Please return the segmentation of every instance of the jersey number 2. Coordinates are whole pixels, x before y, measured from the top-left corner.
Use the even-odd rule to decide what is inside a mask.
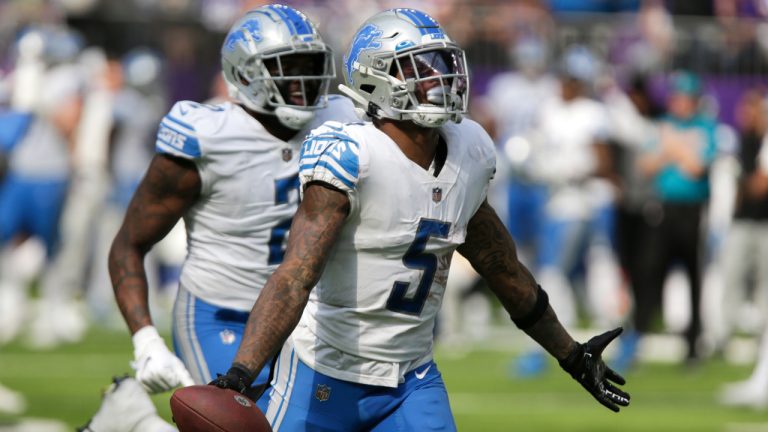
[[[415,238],[402,259],[404,265],[408,268],[422,270],[423,274],[415,293],[411,299],[406,297],[410,282],[396,281],[386,304],[387,310],[413,315],[419,315],[422,310],[428,296],[434,278],[438,260],[435,254],[425,252],[426,246],[430,237],[447,238],[452,223],[422,218],[419,223]]]
[[[272,228],[268,245],[269,248],[268,265],[280,264],[283,260],[285,252],[284,240],[292,222],[292,218],[285,218]],[[275,205],[286,204],[289,202],[290,193],[295,190],[298,195],[300,183],[298,175],[275,180]]]

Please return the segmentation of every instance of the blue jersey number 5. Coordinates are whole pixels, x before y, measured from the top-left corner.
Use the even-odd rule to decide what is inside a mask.
[[[428,295],[434,278],[437,265],[437,258],[433,253],[424,253],[429,237],[447,238],[451,223],[428,219],[420,219],[415,238],[402,260],[404,265],[408,268],[422,270],[423,274],[415,293],[411,299],[406,296],[410,283],[399,281],[395,282],[386,306],[388,310],[413,315],[420,315]]]
[[[280,221],[276,226],[272,228],[268,245],[269,250],[268,263],[270,265],[280,264],[283,260],[285,252],[284,241],[292,222],[292,218],[287,218]],[[300,183],[298,175],[275,180],[275,205],[284,204],[289,203],[290,192],[295,190],[298,195]]]

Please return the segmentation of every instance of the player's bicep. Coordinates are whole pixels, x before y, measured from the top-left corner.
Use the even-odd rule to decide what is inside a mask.
[[[316,284],[321,275],[330,252],[336,242],[349,214],[350,202],[346,194],[331,186],[320,182],[314,182],[306,185],[304,197],[292,222],[285,259],[279,271],[289,275],[293,279],[299,280],[305,288],[310,289]]]
[[[189,208],[196,202],[200,195],[201,185],[201,178],[193,161],[167,155],[157,154],[153,159],[145,175],[135,193],[129,205],[121,231],[128,243],[147,248],[159,241],[170,231]]]

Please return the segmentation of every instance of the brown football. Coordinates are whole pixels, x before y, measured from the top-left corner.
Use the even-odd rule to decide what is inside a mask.
[[[181,432],[238,432],[242,431],[257,432],[268,432],[272,430],[266,418],[253,401],[245,396],[232,390],[219,388],[209,385],[196,385],[177,389],[171,396],[170,403],[173,419]]]

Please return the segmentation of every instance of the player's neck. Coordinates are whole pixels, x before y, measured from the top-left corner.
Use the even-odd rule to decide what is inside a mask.
[[[437,128],[427,128],[419,126],[411,122],[395,121],[385,119],[373,121],[376,127],[389,136],[398,146],[405,155],[411,160],[426,170],[428,170],[435,157],[439,141],[439,136]]]
[[[247,108],[248,107],[243,106],[244,110],[262,124],[262,125],[270,134],[283,141],[288,141],[293,138],[298,134],[298,130],[292,129],[282,124],[277,117],[278,116],[268,114],[260,113]]]

